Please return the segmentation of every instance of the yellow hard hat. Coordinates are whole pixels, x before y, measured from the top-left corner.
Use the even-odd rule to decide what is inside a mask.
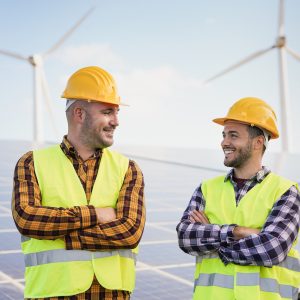
[[[213,119],[213,122],[222,125],[228,120],[232,120],[237,121],[261,128],[261,129],[266,130],[270,134],[272,139],[275,139],[279,137],[279,133],[277,127],[277,118],[275,113],[271,107],[267,103],[262,100],[258,98],[251,97],[247,97],[239,100],[232,105],[227,113],[226,117]]]
[[[90,66],[80,69],[73,74],[72,74],[68,81],[67,85],[61,97],[63,98],[72,99],[84,100],[91,101],[96,101],[113,104],[120,105],[120,97],[119,97],[116,84],[111,74],[97,66]]]

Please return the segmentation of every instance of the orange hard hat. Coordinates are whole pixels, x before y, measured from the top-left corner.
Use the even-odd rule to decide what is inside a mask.
[[[222,118],[217,118],[212,121],[223,126],[226,121],[231,120],[236,121],[258,127],[266,131],[271,135],[271,139],[275,139],[279,137],[279,133],[277,127],[277,118],[275,113],[271,107],[267,103],[262,100],[258,98],[251,97],[247,97],[239,100],[232,105],[229,110],[226,116]]]
[[[111,74],[97,66],[90,66],[80,69],[73,74],[72,74],[68,81],[67,85],[61,97],[63,98],[81,100],[92,101],[96,101],[118,105],[120,105],[120,98],[118,94],[116,83]]]

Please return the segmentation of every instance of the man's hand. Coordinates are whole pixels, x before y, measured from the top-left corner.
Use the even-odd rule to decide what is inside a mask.
[[[110,207],[105,207],[107,208],[95,208],[96,210],[97,217],[98,223],[104,223],[112,221],[116,219],[116,210],[114,208]]]
[[[260,230],[258,229],[246,227],[240,226],[236,226],[233,231],[234,239],[237,240],[248,237],[249,236],[252,234],[259,234],[260,232]]]
[[[197,222],[204,224],[210,224],[210,221],[209,220],[203,211],[193,210],[190,214],[189,218],[192,223],[196,223]]]

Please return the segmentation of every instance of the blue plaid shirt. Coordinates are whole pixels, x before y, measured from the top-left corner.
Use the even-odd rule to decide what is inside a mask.
[[[224,264],[233,263],[241,265],[260,265],[268,267],[278,264],[284,260],[293,243],[296,239],[298,235],[300,219],[300,196],[299,192],[295,186],[291,186],[275,203],[260,233],[251,235],[245,238],[238,240],[233,240],[233,230],[236,224],[223,224],[225,225],[193,223],[188,219],[192,210],[205,210],[205,201],[200,185],[195,191],[186,209],[180,222],[177,226],[177,230],[179,242],[179,246],[184,252],[196,256],[200,256],[216,250]],[[257,174],[245,182],[245,184],[239,189],[233,178],[233,169],[226,175],[225,180],[230,180],[234,188],[237,206],[244,195],[265,178],[270,172],[265,166]]]

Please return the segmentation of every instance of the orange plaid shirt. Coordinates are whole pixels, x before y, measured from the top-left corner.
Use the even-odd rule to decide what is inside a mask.
[[[41,194],[35,173],[32,150],[20,158],[16,166],[14,176],[14,184],[12,202],[12,212],[15,223],[20,233],[31,238],[46,239],[64,238],[66,245],[66,249],[95,250],[130,248],[136,247],[141,239],[145,223],[144,188],[143,174],[137,164],[131,160],[120,191],[116,209],[117,219],[104,224],[98,224],[95,208],[91,205],[64,208],[48,207],[42,206]],[[98,171],[101,159],[102,152],[99,148],[90,159],[83,161],[65,136],[60,146],[66,156],[70,159],[86,193],[87,203],[89,203],[92,190]],[[72,297],[56,298],[52,299],[129,299],[129,293],[122,291],[113,291],[107,290],[100,286],[95,279],[90,289],[84,293]]]

